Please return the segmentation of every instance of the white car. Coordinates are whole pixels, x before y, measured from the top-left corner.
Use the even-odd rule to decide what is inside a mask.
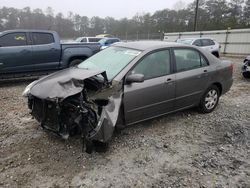
[[[76,39],[75,42],[80,42],[93,43],[94,41],[94,43],[98,42],[102,39],[104,38],[101,37],[80,37]]]
[[[179,43],[193,45],[197,46],[209,51],[214,55],[219,58],[220,47],[221,47],[219,43],[214,40],[210,38],[183,38],[179,39],[175,42]]]

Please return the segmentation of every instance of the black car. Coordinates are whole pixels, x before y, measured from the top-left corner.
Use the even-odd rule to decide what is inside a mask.
[[[250,78],[250,56],[247,56],[244,61],[244,65],[242,67],[242,75],[246,78]]]

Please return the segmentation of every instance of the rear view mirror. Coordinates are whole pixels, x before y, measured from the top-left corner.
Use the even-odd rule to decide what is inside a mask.
[[[128,76],[127,75],[126,82],[126,83],[130,84],[131,83],[139,83],[144,82],[144,75],[142,74],[132,74]]]

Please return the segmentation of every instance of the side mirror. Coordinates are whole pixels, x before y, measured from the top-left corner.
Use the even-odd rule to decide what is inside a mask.
[[[127,84],[135,83],[139,83],[144,82],[144,75],[142,74],[129,74],[131,75],[127,76],[126,81]]]

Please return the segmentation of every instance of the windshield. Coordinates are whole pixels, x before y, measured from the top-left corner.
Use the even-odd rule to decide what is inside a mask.
[[[84,38],[80,37],[75,40],[77,42],[82,42],[80,41]]]
[[[110,47],[106,49],[89,58],[77,66],[80,68],[94,70],[101,70],[106,71],[107,76],[109,80],[111,80],[123,69],[137,56],[141,53],[140,51],[126,48],[118,47]]]
[[[193,39],[179,39],[178,38],[177,43],[187,44],[191,45],[193,41]]]

